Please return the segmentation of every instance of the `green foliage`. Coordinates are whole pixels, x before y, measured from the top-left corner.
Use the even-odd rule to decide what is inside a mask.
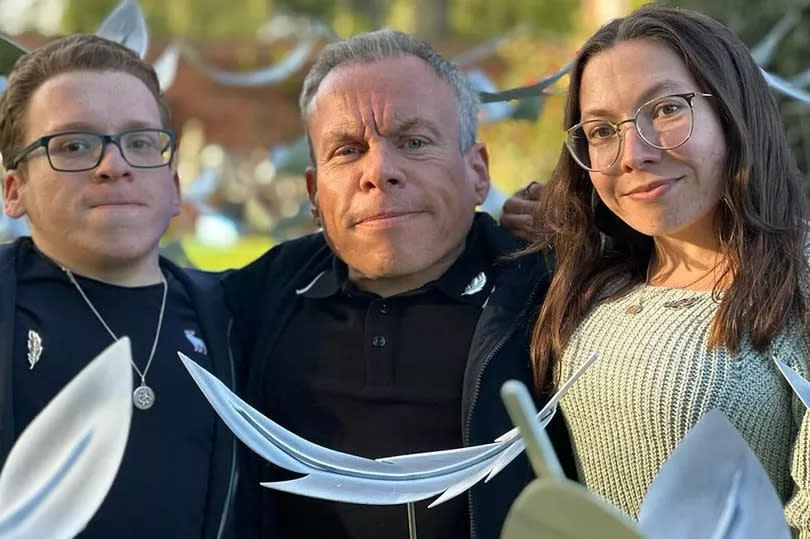
[[[139,4],[144,13],[151,35],[210,38],[226,36],[253,36],[261,25],[270,17],[273,2],[266,0],[240,0],[226,4],[219,0],[138,0]],[[69,0],[63,20],[63,28],[66,33],[88,33],[93,32],[118,3],[118,0]]]
[[[532,0],[501,2],[489,0],[456,0],[450,3],[450,24],[453,30],[462,35],[481,38],[491,37],[519,26],[526,29],[534,35],[559,35],[569,32],[580,13],[580,0]]]
[[[4,38],[0,38],[0,75],[7,75],[11,70],[18,58],[24,54],[24,51],[15,43]]]
[[[751,2],[747,0],[681,0],[667,3],[702,12],[724,23],[739,36],[750,49],[755,48],[768,33],[790,9],[798,9],[805,6],[801,13],[801,20],[778,46],[767,68],[770,72],[788,79],[810,69],[810,34],[806,30],[810,25],[810,3],[806,0],[770,0],[766,2]],[[781,108],[787,136],[792,146],[800,168],[806,176],[810,175],[810,105],[805,105],[783,96],[778,96]]]

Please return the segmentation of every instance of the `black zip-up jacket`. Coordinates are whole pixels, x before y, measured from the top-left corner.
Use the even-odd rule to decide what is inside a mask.
[[[226,311],[222,290],[218,276],[198,271],[182,269],[166,259],[161,258],[161,267],[182,283],[195,308],[203,339],[206,344],[213,367],[213,374],[232,389],[236,387],[238,363],[229,343],[232,323]],[[16,268],[17,253],[23,239],[19,239],[12,243],[0,245],[0,274],[4,276],[0,284],[0,468],[3,465],[14,442],[13,383],[12,362],[17,287]],[[214,434],[214,443],[211,459],[203,539],[230,539],[235,537],[234,506],[238,475],[237,464],[237,446],[235,438],[223,422],[217,419]]]
[[[528,353],[531,330],[541,300],[548,287],[551,274],[541,256],[527,256],[504,262],[503,256],[522,247],[520,240],[499,228],[488,214],[477,214],[473,225],[493,262],[494,290],[481,314],[471,342],[464,378],[460,417],[465,446],[490,443],[513,427],[500,397],[500,387],[509,379],[519,380],[531,388],[532,378]],[[245,268],[225,275],[226,298],[235,319],[235,329],[248,365],[247,400],[253,404],[261,402],[263,371],[267,362],[272,361],[279,338],[297,307],[300,298],[294,291],[306,286],[322,271],[330,267],[334,256],[320,232],[279,245]],[[478,483],[469,493],[471,539],[493,539],[498,537],[509,508],[521,491],[534,477],[525,455],[521,455],[489,483]],[[574,477],[573,461],[567,432],[561,420],[556,418],[548,430],[567,475]],[[248,499],[258,486],[259,477],[243,477],[244,495]],[[261,511],[272,514],[273,507],[259,507],[247,512]],[[254,500],[244,499],[245,506],[249,508]],[[253,528],[243,536],[256,535]]]

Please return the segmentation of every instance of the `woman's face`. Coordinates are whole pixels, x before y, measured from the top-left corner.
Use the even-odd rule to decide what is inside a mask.
[[[635,230],[650,236],[665,236],[685,239],[707,237],[713,233],[713,218],[724,189],[723,174],[726,156],[726,143],[720,122],[711,103],[714,97],[695,96],[693,101],[693,132],[684,144],[669,150],[656,149],[640,138],[634,124],[626,123],[621,126],[622,134],[618,157],[611,167],[599,172],[589,172],[590,178],[600,198],[611,211]],[[581,120],[606,119],[616,123],[634,117],[640,106],[655,98],[691,92],[704,93],[707,89],[699,88],[679,56],[665,45],[653,40],[640,39],[624,41],[593,56],[584,68],[579,95]],[[657,114],[664,116],[673,109],[663,107]]]

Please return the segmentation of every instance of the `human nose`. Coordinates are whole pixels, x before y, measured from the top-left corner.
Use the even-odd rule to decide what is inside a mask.
[[[626,126],[620,138],[620,143],[619,156],[622,172],[626,173],[634,170],[641,169],[650,164],[660,160],[662,150],[656,148],[652,146],[642,138],[638,131],[637,124],[634,124]]]
[[[123,177],[127,177],[131,176],[132,166],[124,159],[120,144],[116,141],[110,140],[103,146],[101,159],[94,171],[95,178],[99,181],[112,181]]]
[[[381,144],[372,147],[368,150],[365,161],[366,168],[363,172],[361,179],[361,189],[368,192],[372,189],[380,189],[385,190],[404,185],[405,181],[405,176],[400,165],[394,149],[385,147],[385,145]]]

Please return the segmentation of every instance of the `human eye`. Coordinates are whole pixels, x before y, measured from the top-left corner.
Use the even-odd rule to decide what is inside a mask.
[[[79,133],[73,134],[58,135],[51,139],[48,149],[52,154],[73,155],[78,155],[90,152],[98,144],[93,142],[97,137],[94,135]]]
[[[655,102],[651,108],[651,117],[654,119],[665,118],[673,116],[678,114],[684,110],[685,106],[681,99],[673,98],[665,98],[665,99]]]
[[[421,138],[415,137],[406,137],[404,145],[409,150],[419,150],[423,148],[427,145],[427,141]]]
[[[617,134],[612,125],[605,122],[593,122],[588,125],[585,131],[588,142],[595,143],[603,142],[610,139]]]
[[[161,137],[159,132],[140,131],[126,134],[123,138],[123,142],[126,148],[132,150],[145,151],[158,150],[162,150]]]
[[[350,146],[342,146],[336,149],[334,155],[338,157],[350,157],[356,155],[360,153],[358,148],[354,146]]]

